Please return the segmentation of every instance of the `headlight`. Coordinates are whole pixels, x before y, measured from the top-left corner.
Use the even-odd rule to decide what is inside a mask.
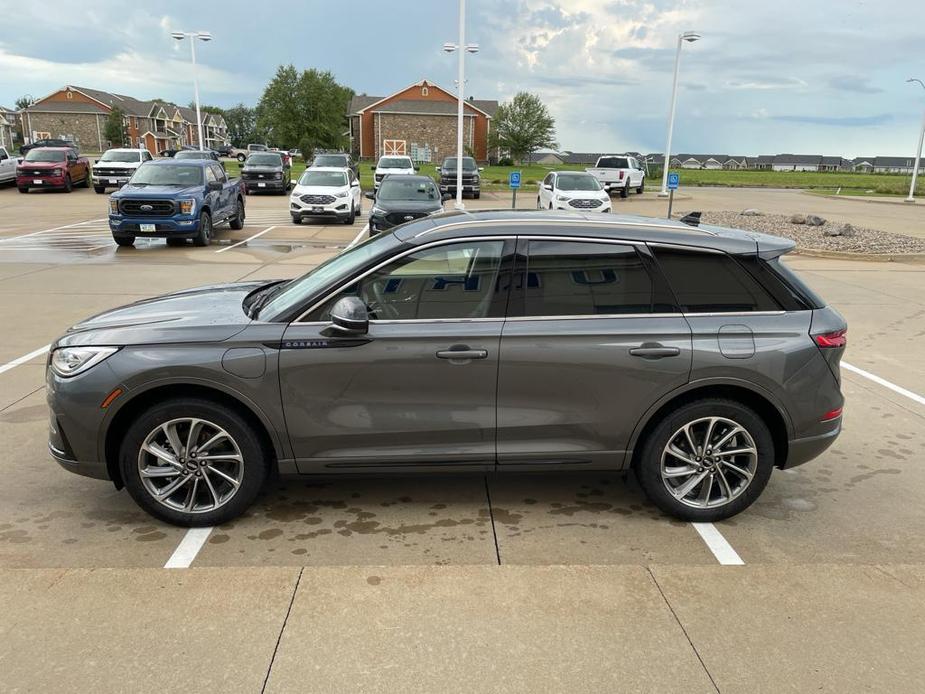
[[[370,211],[370,215],[382,214],[386,214],[386,210],[385,210],[374,205]]]
[[[473,182],[477,185],[480,181],[480,177],[479,175],[475,175],[473,178]]]
[[[336,198],[345,198],[349,196],[349,190],[344,190],[334,194]]]
[[[185,199],[179,201],[179,206],[180,214],[187,215],[191,215],[195,208],[195,200],[191,199]]]
[[[558,195],[557,197],[556,195],[556,200],[562,202],[567,202],[571,200],[572,199],[568,196],[562,195]]]
[[[281,172],[277,172],[274,174],[274,178],[277,179],[282,179],[282,174]]]
[[[60,348],[55,350],[52,356],[51,365],[54,372],[61,377],[71,377],[86,371],[117,351],[118,347],[73,347],[71,348]]]
[[[118,200],[110,198],[109,202],[110,208],[110,213],[115,214],[119,214],[119,207]]]
[[[63,174],[63,170],[59,168],[57,168],[53,170],[52,175],[56,177],[62,176]]]

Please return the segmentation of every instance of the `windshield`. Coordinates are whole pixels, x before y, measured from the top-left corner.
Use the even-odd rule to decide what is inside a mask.
[[[245,165],[250,166],[282,166],[282,160],[280,154],[266,153],[260,154],[253,154],[248,157]]]
[[[138,162],[140,159],[140,153],[132,151],[106,151],[99,160],[101,162]]]
[[[598,180],[590,175],[577,173],[575,174],[559,174],[557,178],[557,189],[565,191],[600,191],[602,188]]]
[[[288,283],[268,302],[260,312],[260,320],[272,320],[277,316],[283,316],[297,308],[304,310],[311,308],[305,303],[325,288],[341,279],[345,279],[365,266],[382,252],[401,243],[392,233],[374,235],[362,243],[330,258],[307,274]]]
[[[211,153],[204,151],[198,151],[184,150],[176,153],[174,159],[191,159],[195,160],[212,159]]]
[[[263,151],[267,151],[268,147],[264,145],[254,144],[248,144],[248,150],[256,152],[258,151],[262,152]]]
[[[200,165],[177,165],[147,164],[139,167],[128,183],[135,185],[193,186],[202,184],[203,178],[203,171]]]
[[[299,185],[306,186],[337,187],[343,187],[347,185],[346,175],[341,172],[317,171],[307,170],[299,180]]]
[[[378,168],[387,169],[410,169],[414,167],[409,157],[384,157],[379,160]]]
[[[601,157],[597,164],[597,168],[629,168],[627,159],[622,157]]]
[[[313,166],[320,167],[338,167],[347,167],[347,157],[344,155],[338,155],[320,155],[315,157],[313,164]]]
[[[66,152],[59,150],[53,150],[31,149],[25,156],[25,161],[32,162],[58,162],[65,161],[66,157]]]
[[[385,178],[380,188],[377,196],[377,200],[388,201],[404,200],[411,201],[441,200],[441,196],[433,180],[424,180],[402,176]]]
[[[470,157],[462,157],[463,166],[462,167],[464,172],[469,172],[477,170],[477,165],[475,160]],[[454,157],[445,159],[441,167],[441,171],[456,171],[457,167],[457,159]]]

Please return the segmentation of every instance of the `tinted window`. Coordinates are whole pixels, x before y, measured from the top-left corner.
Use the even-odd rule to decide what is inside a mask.
[[[402,176],[391,176],[383,180],[377,196],[378,200],[387,201],[440,201],[441,197],[438,189],[433,181]]]
[[[601,157],[597,164],[597,168],[629,168],[627,159],[622,157]]]
[[[755,279],[726,254],[678,250],[655,247],[654,251],[660,266],[676,296],[683,312],[698,313],[756,311],[775,311],[781,308]]]
[[[319,320],[328,320],[330,308],[341,296],[352,295],[358,296],[368,305],[371,320],[448,319],[469,319],[500,315],[501,290],[497,281],[504,241],[483,241],[444,245],[407,255],[359,280],[328,302],[320,315]]]
[[[556,241],[530,241],[528,249],[527,270],[523,283],[525,316],[595,315],[649,313],[653,311],[653,288],[651,279],[634,247],[614,244]]]

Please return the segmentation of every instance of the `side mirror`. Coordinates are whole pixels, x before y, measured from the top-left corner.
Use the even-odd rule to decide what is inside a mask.
[[[368,333],[369,323],[369,316],[366,304],[357,296],[345,296],[338,300],[331,310],[331,323],[321,333],[327,336],[339,336],[344,337],[364,335]]]
[[[375,200],[375,193],[370,191],[371,192],[367,192],[364,194],[366,198],[371,200]]]
[[[436,167],[436,169],[435,170],[438,175],[441,175],[442,174],[442,170],[441,167]]]
[[[99,159],[94,159],[94,164],[99,163]],[[2,158],[1,156],[0,158]]]
[[[449,193],[443,193],[441,198],[443,202],[450,200],[453,196]]]
[[[543,184],[543,188],[546,190],[551,191],[553,190],[553,186],[550,184]]]
[[[353,180],[351,184],[351,187],[359,187],[360,185],[359,181],[357,180]]]
[[[484,167],[478,167],[478,171],[480,172],[484,171]]]
[[[218,181],[209,181],[206,188],[210,191],[220,191],[224,188],[222,182]]]
[[[416,171],[420,171],[420,166],[418,165],[413,165],[413,170]]]

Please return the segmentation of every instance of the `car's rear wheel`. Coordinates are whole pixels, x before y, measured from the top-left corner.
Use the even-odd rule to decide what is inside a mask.
[[[628,197],[629,189],[630,185],[628,180],[626,184],[621,190],[620,193],[620,197],[622,198],[626,198]]]
[[[160,403],[140,415],[128,429],[120,447],[119,462],[125,486],[135,501],[148,513],[168,523],[185,526],[210,526],[228,522],[243,513],[253,502],[267,477],[268,461],[258,435],[253,426],[235,411],[207,400],[181,398]]]
[[[197,234],[193,239],[193,244],[196,246],[203,247],[207,246],[211,243],[212,233],[212,222],[210,214],[207,212],[202,212],[200,216],[199,225],[199,230]]]
[[[134,246],[135,240],[135,236],[113,236],[114,240],[118,246],[123,247],[129,247]]]
[[[89,188],[91,184],[91,177],[89,171],[87,171],[84,178],[81,183],[80,186],[85,188]]]
[[[245,219],[245,210],[242,201],[239,199],[236,203],[236,211],[235,216],[230,219],[230,229],[239,230],[243,228]]]
[[[236,157],[239,163],[243,163],[246,159],[246,156],[243,154],[238,154]]]
[[[98,186],[94,186],[94,191],[98,194],[104,194],[106,190],[105,187]]]
[[[637,188],[636,190],[637,194],[643,194],[644,192],[644,176],[642,180],[641,178],[640,184]]]
[[[25,194],[29,192],[29,188],[24,186],[18,186],[18,192],[24,194]]]
[[[774,444],[768,427],[754,411],[737,401],[722,399],[704,399],[684,405],[668,414],[657,424],[644,441],[635,469],[639,482],[650,499],[665,512],[686,521],[699,522],[712,522],[733,516],[751,505],[760,495],[767,483],[774,465]]]

